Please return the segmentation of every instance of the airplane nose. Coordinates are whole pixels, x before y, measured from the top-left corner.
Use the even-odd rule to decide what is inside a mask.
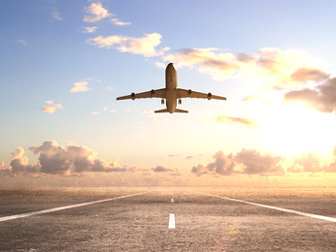
[[[174,68],[174,67],[173,63],[169,63],[167,66],[167,68]]]

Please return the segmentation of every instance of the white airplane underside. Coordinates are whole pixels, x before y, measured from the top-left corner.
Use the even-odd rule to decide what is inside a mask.
[[[166,109],[156,110],[155,113],[163,113],[167,112],[172,113],[188,113],[188,111],[180,109],[177,109],[177,99],[179,104],[182,104],[181,98],[201,98],[210,100],[212,99],[223,100],[227,99],[224,97],[213,95],[210,93],[203,93],[185,89],[177,88],[177,72],[172,63],[169,63],[166,68],[166,88],[158,89],[140,93],[132,93],[126,96],[118,97],[117,100],[121,100],[132,99],[132,100],[146,98],[161,98],[161,104],[164,104],[164,100],[166,100]]]

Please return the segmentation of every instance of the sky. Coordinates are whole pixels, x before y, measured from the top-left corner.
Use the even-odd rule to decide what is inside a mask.
[[[218,1],[154,1],[104,0],[100,1],[30,0],[0,0],[0,187],[88,186],[199,186],[254,187],[333,187],[336,181],[336,85],[335,16],[336,0],[313,1],[262,1]],[[154,114],[154,110],[165,108],[159,99],[116,101],[116,97],[165,87],[165,65],[173,62],[178,74],[178,87],[227,97],[227,101],[192,99],[184,99],[178,108],[188,110],[189,114]]]

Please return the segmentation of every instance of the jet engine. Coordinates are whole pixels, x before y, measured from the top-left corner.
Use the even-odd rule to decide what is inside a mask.
[[[206,99],[211,100],[212,94],[209,92],[207,96],[209,97]]]
[[[135,93],[131,93],[131,99],[134,100],[135,100]]]

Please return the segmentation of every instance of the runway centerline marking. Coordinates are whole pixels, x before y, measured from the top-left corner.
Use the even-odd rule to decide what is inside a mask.
[[[26,213],[19,214],[8,216],[0,217],[0,222],[2,222],[21,218],[48,213],[64,210],[74,208],[86,206],[105,202],[136,196],[148,193],[150,192],[143,192],[141,193],[126,195],[117,197],[94,201],[83,203],[76,204],[48,209],[35,211]]]
[[[319,219],[334,222],[336,222],[336,218],[325,216],[314,214],[289,209],[278,207],[268,205],[242,200],[231,198],[230,198],[223,196],[219,196],[211,194],[200,192],[195,192],[197,193],[213,197],[216,197],[222,199],[238,202],[247,204],[260,207],[276,210],[295,214],[308,217]]]
[[[168,228],[171,229],[175,229],[175,215],[172,213],[170,213],[169,220],[169,224]]]

